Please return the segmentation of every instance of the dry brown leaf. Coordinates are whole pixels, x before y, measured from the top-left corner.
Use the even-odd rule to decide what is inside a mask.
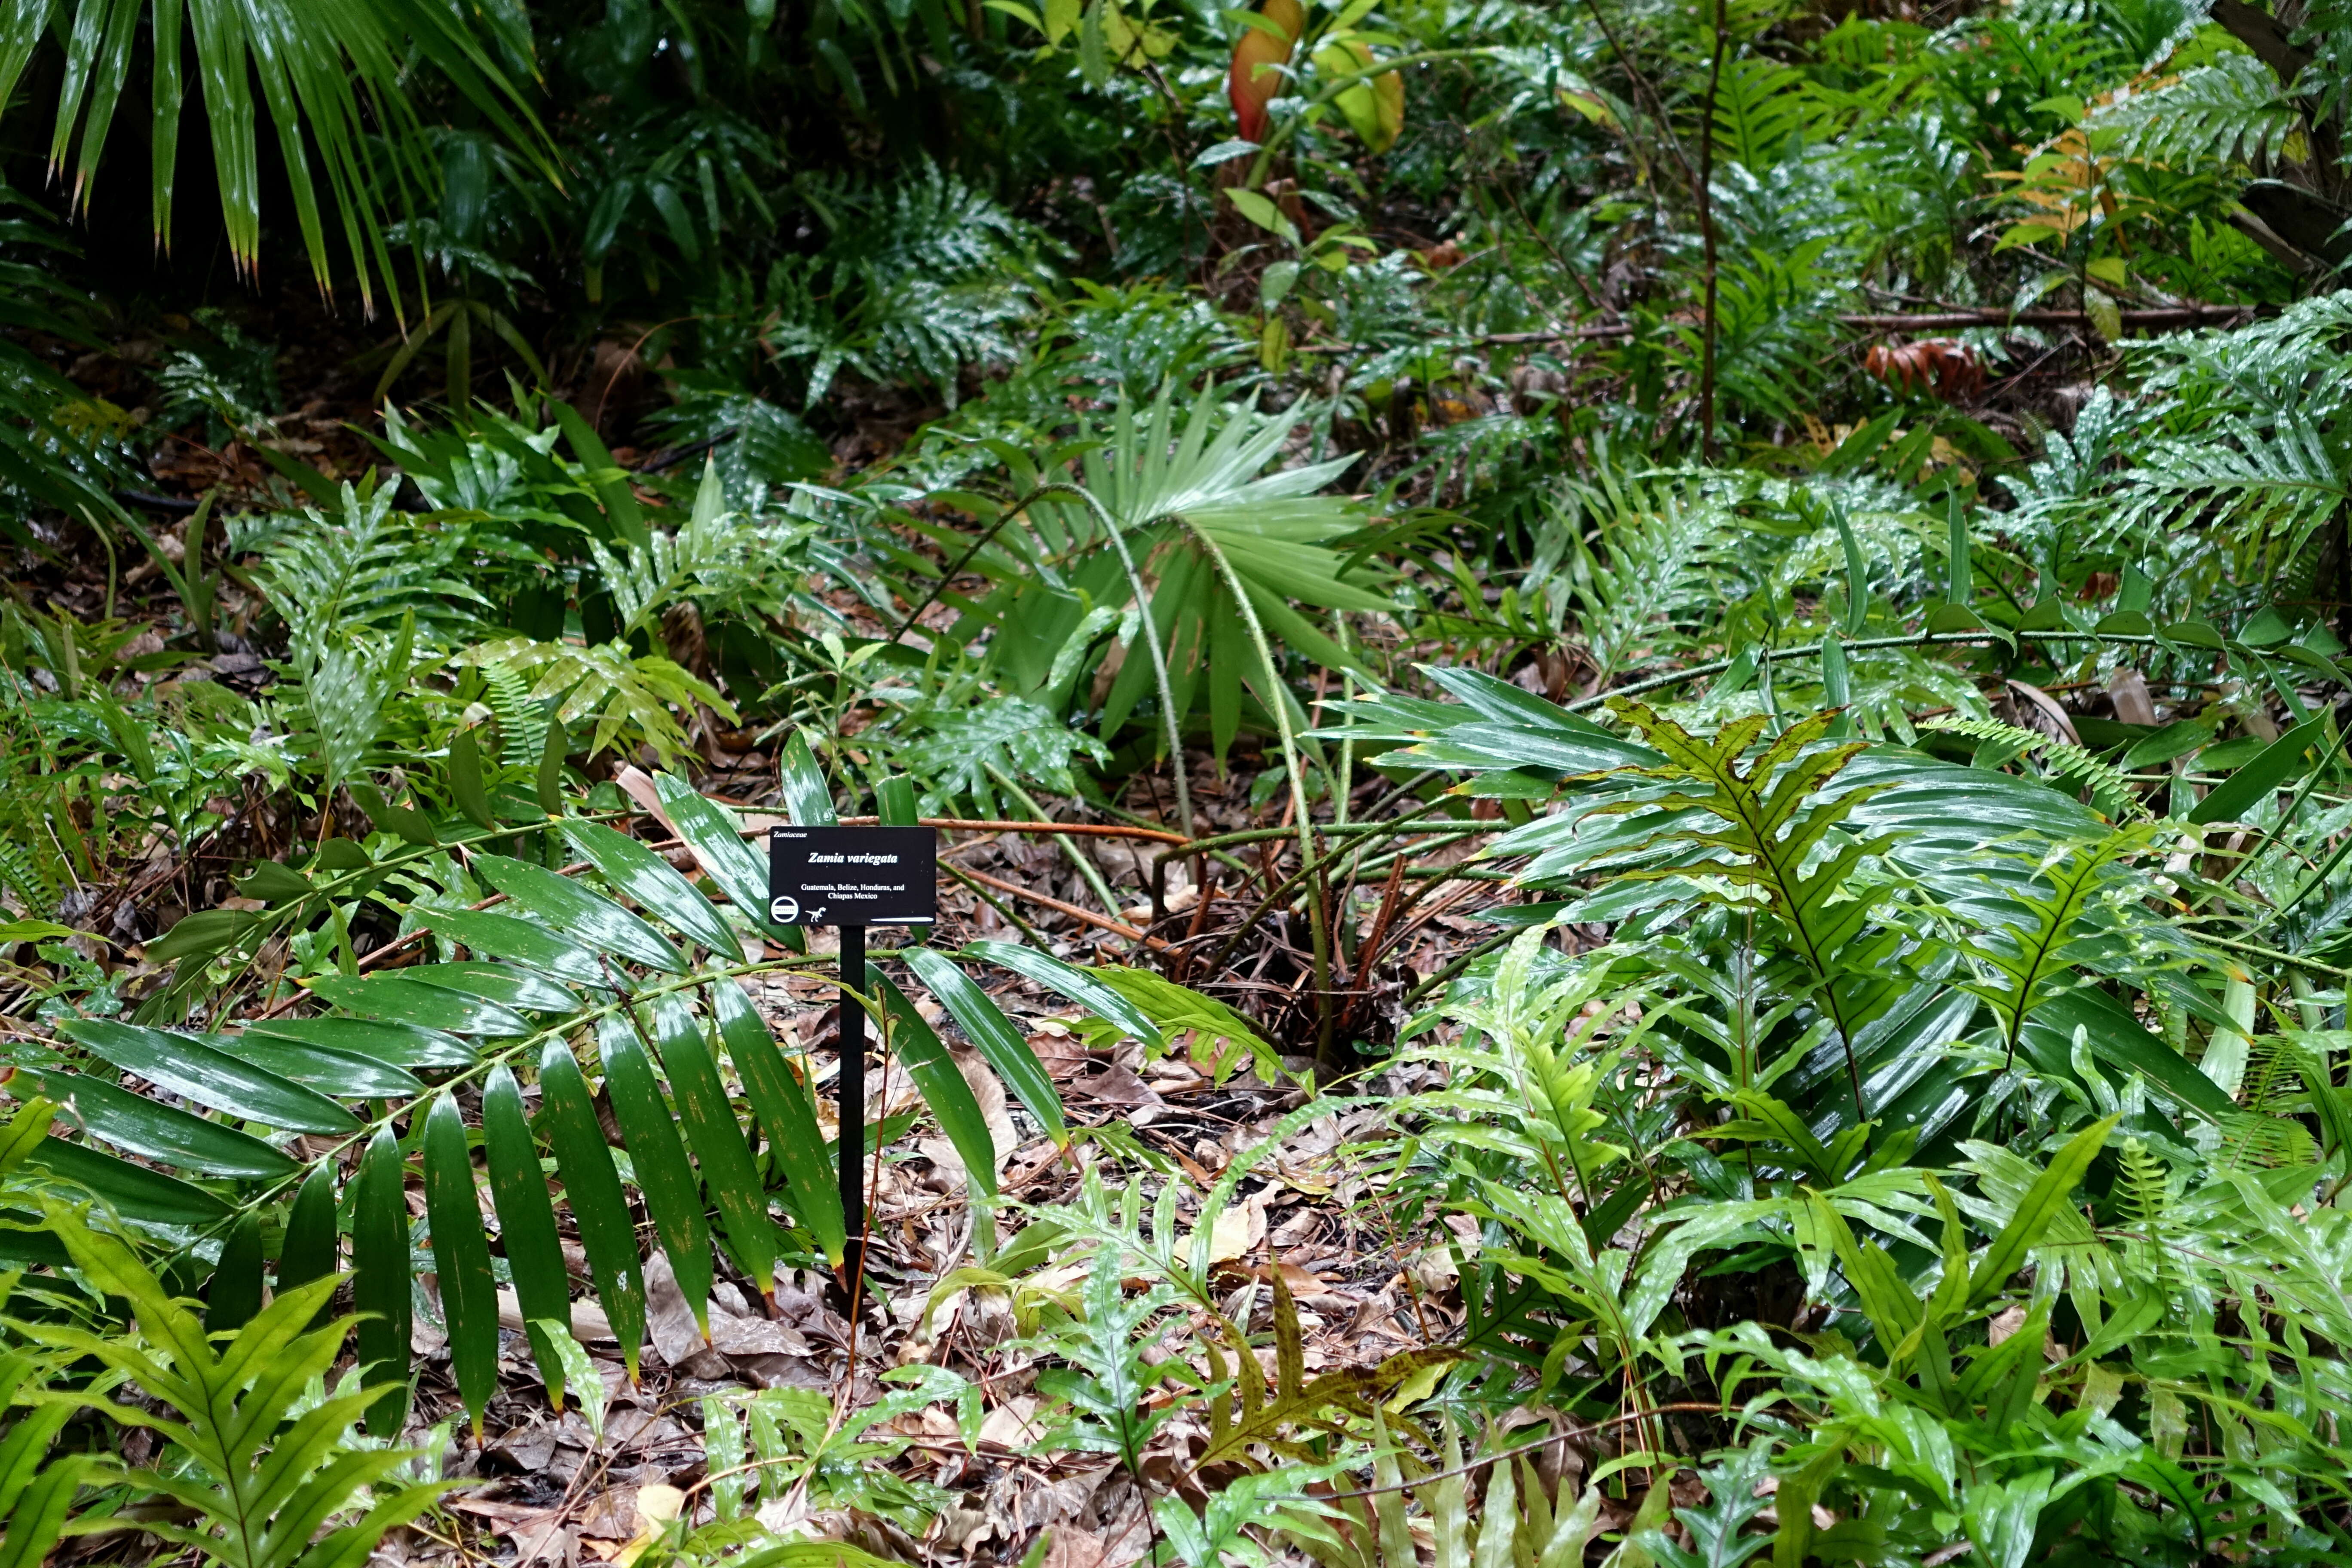
[[[1003,1450],[1018,1452],[1026,1448],[1044,1436],[1044,1427],[1034,1419],[1038,1403],[1033,1395],[1022,1394],[1007,1400],[989,1411],[982,1426],[980,1442]]]
[[[2109,679],[2108,691],[2117,720],[2127,723],[2152,726],[2159,721],[2144,677],[2137,669],[2128,667],[2120,667],[2114,671]]]
[[[656,1248],[644,1266],[647,1332],[664,1363],[677,1368],[709,1347],[665,1254]]]
[[[2071,716],[2056,700],[2038,687],[2025,681],[2011,679],[2006,682],[2012,690],[2031,703],[2047,721],[2051,732],[2069,743],[2078,746],[2082,743]]]
[[[1244,1258],[1264,1243],[1267,1233],[1265,1194],[1260,1194],[1242,1204],[1226,1207],[1218,1216],[1212,1226],[1209,1260],[1213,1263],[1234,1261]]]
[[[576,1300],[571,1304],[572,1329],[574,1338],[584,1344],[602,1342],[616,1342],[616,1337],[602,1308],[591,1301]],[[519,1299],[510,1288],[499,1288],[497,1292],[500,1328],[516,1332],[523,1331],[525,1323]]]

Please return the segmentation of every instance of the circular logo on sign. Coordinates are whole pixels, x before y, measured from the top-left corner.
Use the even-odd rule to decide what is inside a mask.
[[[779,924],[789,924],[798,919],[800,910],[796,899],[789,896],[781,896],[772,900],[769,913],[772,922]]]

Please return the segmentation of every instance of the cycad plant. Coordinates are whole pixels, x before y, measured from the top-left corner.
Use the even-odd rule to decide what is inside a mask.
[[[307,983],[307,1016],[270,1008],[238,1032],[197,1034],[91,1018],[63,1026],[82,1063],[15,1069],[11,1092],[45,1092],[82,1140],[44,1146],[45,1167],[102,1198],[127,1222],[156,1233],[225,1237],[212,1299],[260,1300],[266,1237],[274,1237],[280,1293],[334,1270],[348,1246],[362,1364],[388,1392],[368,1403],[371,1429],[396,1433],[404,1416],[414,1270],[436,1273],[460,1396],[477,1421],[495,1390],[499,1314],[491,1245],[503,1256],[549,1389],[563,1387],[562,1345],[551,1331],[572,1321],[557,1215],[566,1214],[585,1252],[590,1283],[633,1371],[645,1329],[645,1283],[630,1200],[633,1193],[698,1319],[704,1317],[719,1260],[766,1295],[782,1258],[841,1264],[850,1240],[807,1064],[787,1058],[741,984],[781,973],[828,973],[832,960],[766,953],[765,868],[728,814],[667,776],[657,781],[664,807],[701,872],[699,886],[637,839],[598,821],[567,818],[546,826],[590,871],[578,877],[477,847],[471,868],[498,896],[488,908],[413,910],[446,960],[323,975]],[[911,1077],[984,1200],[994,1194],[997,1151],[978,1103],[949,1049],[886,971],[896,963],[930,992],[1048,1138],[1070,1138],[1057,1093],[1020,1032],[950,954],[919,946],[881,952],[870,985],[842,999],[872,1014],[884,1048]],[[1156,1047],[1151,1021],[1100,981],[1034,950],[991,954]],[[429,1252],[413,1252],[406,1191],[413,1173],[423,1180]],[[99,1075],[110,1069],[135,1076],[181,1102],[148,1099]],[[803,820],[832,820],[822,787],[797,794]],[[628,1164],[619,1164],[598,1116],[600,1100],[616,1116]],[[541,1165],[550,1154],[563,1194],[551,1200]],[[286,1144],[299,1133],[328,1152],[297,1155]],[[499,1222],[486,1239],[479,1187]]]

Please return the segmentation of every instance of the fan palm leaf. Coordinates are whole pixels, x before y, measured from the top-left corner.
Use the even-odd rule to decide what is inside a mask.
[[[237,268],[249,275],[257,264],[262,225],[256,89],[278,142],[307,256],[322,289],[330,279],[329,205],[359,279],[363,303],[373,309],[374,279],[391,273],[385,231],[391,210],[432,183],[406,74],[414,57],[435,68],[499,132],[532,153],[542,174],[554,175],[535,116],[465,11],[446,0],[17,0],[0,10],[0,106],[5,106],[44,41],[55,36],[65,55],[47,154],[54,173],[70,172],[74,201],[87,206],[142,35],[150,40],[152,211],[157,241],[168,244],[173,224],[179,130],[188,92],[182,56],[190,37],[210,135],[227,240]],[[499,53],[528,56],[529,36],[506,26]]]

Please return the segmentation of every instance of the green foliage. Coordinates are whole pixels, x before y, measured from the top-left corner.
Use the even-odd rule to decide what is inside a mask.
[[[123,1239],[89,1226],[76,1209],[46,1201],[44,1220],[90,1286],[128,1301],[138,1326],[136,1337],[116,1337],[65,1326],[18,1324],[32,1338],[74,1356],[86,1356],[137,1387],[151,1404],[132,1405],[94,1394],[53,1395],[66,1406],[89,1405],[121,1424],[154,1431],[181,1463],[105,1477],[179,1506],[189,1521],[143,1520],[141,1529],[226,1568],[352,1568],[364,1562],[385,1534],[431,1507],[441,1487],[394,1482],[407,1453],[353,1441],[351,1428],[380,1391],[362,1387],[326,1395],[320,1393],[349,1335],[349,1321],[310,1328],[338,1282],[331,1277],[286,1290],[217,1347],[189,1304],[175,1300]],[[78,1461],[68,1458],[47,1474],[70,1489]],[[7,1547],[21,1545],[12,1527]]]
[[[0,1555],[37,1563],[90,1494],[169,1501],[152,1533],[208,1561],[349,1566],[426,1495],[394,1484],[420,1300],[447,1331],[449,1384],[478,1428],[499,1394],[501,1289],[513,1289],[539,1379],[604,1441],[604,1384],[575,1336],[575,1266],[635,1369],[654,1250],[701,1318],[720,1279],[842,1265],[854,1241],[816,1093],[741,984],[840,978],[765,914],[765,868],[728,800],[826,824],[838,813],[1158,824],[1129,873],[1059,836],[1081,886],[988,895],[1036,943],[899,948],[853,997],[963,1170],[973,1227],[919,1291],[1004,1293],[1019,1339],[887,1373],[878,1401],[777,1388],[704,1405],[711,1510],[654,1531],[634,1563],[867,1560],[759,1523],[769,1504],[845,1510],[926,1537],[952,1494],[912,1471],[914,1415],[950,1405],[968,1459],[1004,1354],[1035,1364],[1041,1450],[1109,1455],[1173,1561],[1567,1568],[1602,1533],[1615,1566],[2316,1559],[2342,1552],[2345,1240],[2352,808],[2336,727],[2347,671],[2343,18],[2141,0],[2018,4],[1937,21],[1690,5],[1313,6],[1259,132],[1234,141],[1227,73],[1272,27],[1146,3],[775,6],[767,0],[215,7],[39,0],[0,17],[0,109],[57,179],[0,220],[0,516],[17,564],[0,612],[0,954],[23,1116],[0,1142],[16,1282]],[[1388,1235],[1427,1345],[1316,1368],[1280,1258],[1233,1252],[1244,1184],[1269,1176]],[[1209,1148],[1065,1100],[992,971],[1070,1001],[1085,1047],[1189,1057],[1222,1119],[1314,1050],[1318,1098]],[[149,107],[150,218],[217,199],[227,275],[116,244],[123,94]],[[1080,1175],[1001,1237],[1051,1163],[1013,1182],[972,1054]],[[299,251],[361,311],[237,310],[222,293]],[[77,1407],[163,1432],[152,1471],[48,1450]],[[319,1325],[348,1247],[358,1373],[327,1389],[344,1328]],[[1587,1460],[1572,1487],[1515,1454],[1535,1422]],[[192,84],[211,128],[210,190],[177,145]]]
[[[347,261],[359,271],[364,300],[374,279],[389,281],[392,267],[383,226],[404,189],[432,170],[414,135],[420,122],[401,79],[403,54],[413,50],[495,127],[543,159],[535,121],[512,76],[495,57],[516,38],[480,39],[457,13],[436,5],[271,5],[255,11],[185,17],[176,5],[155,6],[149,29],[139,25],[151,8],[136,0],[76,0],[68,23],[62,0],[36,0],[13,11],[0,40],[0,105],[7,103],[50,29],[74,39],[59,85],[48,161],[62,169],[73,153],[75,199],[88,204],[134,54],[144,55],[153,82],[152,218],[159,242],[173,228],[174,159],[184,101],[184,40],[192,37],[232,258],[242,270],[257,266],[261,246],[260,166],[254,130],[255,71],[289,173],[302,241],[319,284],[330,279],[329,218],[319,197],[311,154],[322,164]],[[371,117],[388,117],[396,132],[387,145],[371,135]]]

